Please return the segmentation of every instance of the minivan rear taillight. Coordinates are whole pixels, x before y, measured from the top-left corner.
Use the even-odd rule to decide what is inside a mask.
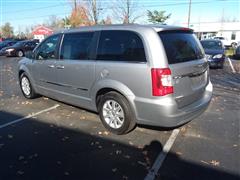
[[[151,69],[152,81],[152,95],[155,96],[163,96],[168,94],[172,94],[173,92],[173,86],[172,81],[171,70],[168,68],[153,68]]]

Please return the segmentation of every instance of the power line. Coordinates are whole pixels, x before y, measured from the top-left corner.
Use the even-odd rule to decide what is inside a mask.
[[[59,13],[55,14],[50,14],[41,16],[33,17],[26,17],[22,18],[10,19],[8,21],[14,20],[15,21],[23,20],[30,19],[38,19],[43,17],[47,17],[59,15],[69,15],[69,13]]]
[[[145,5],[145,6],[143,5],[144,8],[159,7],[173,6],[184,5],[189,5],[189,2],[186,1],[184,2],[175,1],[180,3],[159,4],[153,5],[155,4],[149,5]],[[68,15],[70,14],[66,12],[64,13],[51,14],[40,16],[34,17],[30,16],[32,17],[26,17],[15,19],[17,18],[13,19],[9,19],[8,21],[14,20],[15,21],[30,19],[36,19],[44,17],[60,15]],[[210,1],[205,1],[191,2],[191,6],[193,4],[204,4],[214,2],[218,2],[216,1],[221,2],[219,1],[224,2],[230,2],[226,0],[210,0],[212,1],[208,0]],[[28,10],[45,9],[51,7],[53,7],[64,6],[59,4],[60,5],[55,5],[42,7],[34,9],[30,9]],[[101,10],[107,10],[110,8],[108,7],[105,7],[101,8]],[[131,8],[133,9],[137,9],[140,7],[138,6],[134,7]],[[104,0],[107,1],[109,0]],[[65,5],[67,5],[66,3]]]
[[[29,9],[31,8],[27,9],[20,9],[22,10],[12,11],[2,12],[3,14],[14,13],[24,12],[29,11],[33,11],[37,10],[46,9],[53,7],[65,6],[69,4],[58,4],[59,5],[44,6],[46,7],[33,8]]]

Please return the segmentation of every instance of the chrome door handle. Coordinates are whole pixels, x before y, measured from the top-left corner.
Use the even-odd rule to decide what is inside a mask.
[[[54,68],[56,66],[52,65],[48,65],[49,68]]]
[[[64,66],[63,65],[59,65],[55,67],[57,67],[57,69],[64,69]]]

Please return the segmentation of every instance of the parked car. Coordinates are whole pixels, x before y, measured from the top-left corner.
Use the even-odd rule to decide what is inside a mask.
[[[0,42],[0,50],[3,48],[14,45],[14,44],[18,42],[14,40],[15,41],[10,40],[12,41],[8,40],[6,41],[4,41]],[[0,55],[1,55],[1,54],[0,53]]]
[[[108,26],[102,26],[82,27],[78,29],[67,30],[61,33],[55,34],[47,38],[42,42],[38,46],[27,58],[23,58],[19,63],[19,83],[24,96],[29,99],[34,98],[38,94],[46,96],[93,111],[98,112],[103,125],[110,131],[117,134],[123,134],[128,132],[134,128],[136,124],[144,124],[165,127],[175,127],[185,123],[200,115],[207,108],[212,96],[212,85],[209,78],[209,67],[199,40],[194,35],[192,30],[186,28],[167,26],[120,25],[112,25]]]
[[[20,41],[15,44],[12,46],[7,47],[3,49],[2,48],[2,52],[0,52],[1,55],[1,53],[7,56],[15,56],[22,57],[24,56],[26,52],[31,51],[36,47],[38,43],[34,42],[36,41],[30,40],[26,40],[24,41]]]
[[[223,45],[221,41],[219,40],[214,40],[210,39],[208,40],[202,40],[201,43],[203,47],[207,58],[209,63],[210,67],[215,68],[223,68],[225,60],[225,50]]]
[[[236,50],[235,48],[234,58],[239,59],[240,59],[240,44],[239,46],[237,46]]]
[[[217,36],[212,39],[216,40],[220,40],[223,44],[225,47],[236,47],[238,42],[235,40],[230,40],[225,37],[219,36]]]

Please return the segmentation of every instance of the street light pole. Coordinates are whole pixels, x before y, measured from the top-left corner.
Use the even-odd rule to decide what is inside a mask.
[[[192,0],[189,0],[189,4],[188,15],[188,29],[190,26],[190,20],[191,12],[191,8]]]

